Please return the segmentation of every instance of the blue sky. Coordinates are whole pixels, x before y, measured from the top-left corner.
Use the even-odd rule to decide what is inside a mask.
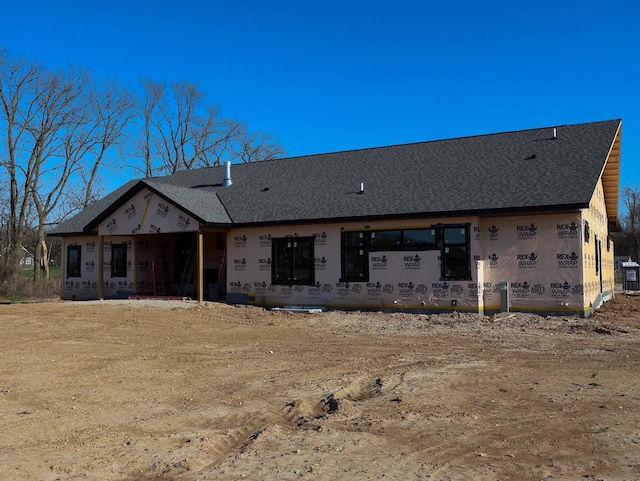
[[[52,66],[78,65],[135,86],[141,77],[167,81],[186,80],[199,83],[226,115],[247,121],[251,129],[273,132],[291,156],[617,118],[623,118],[621,185],[640,184],[640,10],[638,0],[506,2],[451,1],[447,2],[415,1],[243,1],[167,0],[51,1],[0,1],[3,19],[0,42],[12,56],[25,56]]]

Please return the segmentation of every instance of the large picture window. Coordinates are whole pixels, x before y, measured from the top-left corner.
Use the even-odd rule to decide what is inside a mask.
[[[287,238],[272,238],[272,285],[315,285],[314,254],[315,237],[289,237]]]
[[[342,232],[341,243],[341,281],[358,282],[369,282],[369,253],[379,251],[404,251],[439,250],[442,263],[441,280],[471,280],[470,251],[470,224],[454,225],[447,225],[443,224],[426,228],[410,229],[369,230],[348,232]]]
[[[111,255],[111,277],[127,277],[127,246],[126,242],[121,244],[112,244]]]
[[[77,245],[67,246],[67,278],[72,277],[81,277],[81,246]]]

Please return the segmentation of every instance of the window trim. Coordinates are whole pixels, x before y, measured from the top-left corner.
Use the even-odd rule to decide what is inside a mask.
[[[81,245],[67,245],[67,255],[66,276],[67,278],[78,277],[82,277],[82,261],[81,263],[82,256],[82,252]],[[71,265],[71,254],[70,256],[71,251],[77,251],[77,272],[75,271],[72,272]]]
[[[271,238],[271,252],[272,256],[271,275],[271,285],[310,285],[315,286],[315,236],[305,236],[303,237],[293,236],[289,237]],[[310,248],[309,270],[310,278],[305,280],[299,280],[294,278],[295,262],[291,267],[291,277],[287,279],[276,279],[277,263],[277,255],[276,250],[280,244],[284,244],[289,242],[301,242],[308,243]],[[291,245],[291,258],[295,260],[295,252],[296,246]]]
[[[441,246],[441,279],[448,281],[465,281],[472,280],[473,276],[471,265],[471,245],[470,238],[471,226],[470,222],[465,224],[441,224],[437,226],[440,227],[439,233]],[[464,246],[466,248],[467,276],[448,276],[445,272],[446,267],[444,258],[445,254],[445,250],[447,247],[451,247]],[[464,227],[465,231],[465,243],[460,243],[446,244],[444,233],[445,229],[459,229]]]
[[[128,248],[127,243],[119,243],[117,244],[111,244],[111,278],[127,277],[127,250]],[[115,260],[115,253],[116,247],[118,250],[122,249],[123,253],[122,272],[118,269]]]

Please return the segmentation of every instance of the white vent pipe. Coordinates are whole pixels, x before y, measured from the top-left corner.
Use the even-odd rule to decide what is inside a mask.
[[[222,186],[225,187],[229,186],[232,184],[231,177],[231,163],[232,162],[228,161],[225,164],[225,176],[223,180]]]

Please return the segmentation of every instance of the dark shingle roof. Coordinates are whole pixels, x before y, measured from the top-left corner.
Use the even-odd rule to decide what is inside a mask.
[[[298,157],[246,164],[236,164],[231,167],[232,186],[221,187],[225,167],[216,167],[180,172],[175,175],[141,181],[138,187],[146,185],[207,224],[239,224],[317,221],[331,219],[349,219],[373,217],[438,216],[509,211],[550,210],[587,207],[620,126],[620,120],[557,126],[557,139],[553,139],[552,127]],[[58,228],[58,233],[80,232],[77,227],[91,225],[105,205],[104,198],[100,204]],[[360,183],[364,183],[364,194],[358,194]]]

